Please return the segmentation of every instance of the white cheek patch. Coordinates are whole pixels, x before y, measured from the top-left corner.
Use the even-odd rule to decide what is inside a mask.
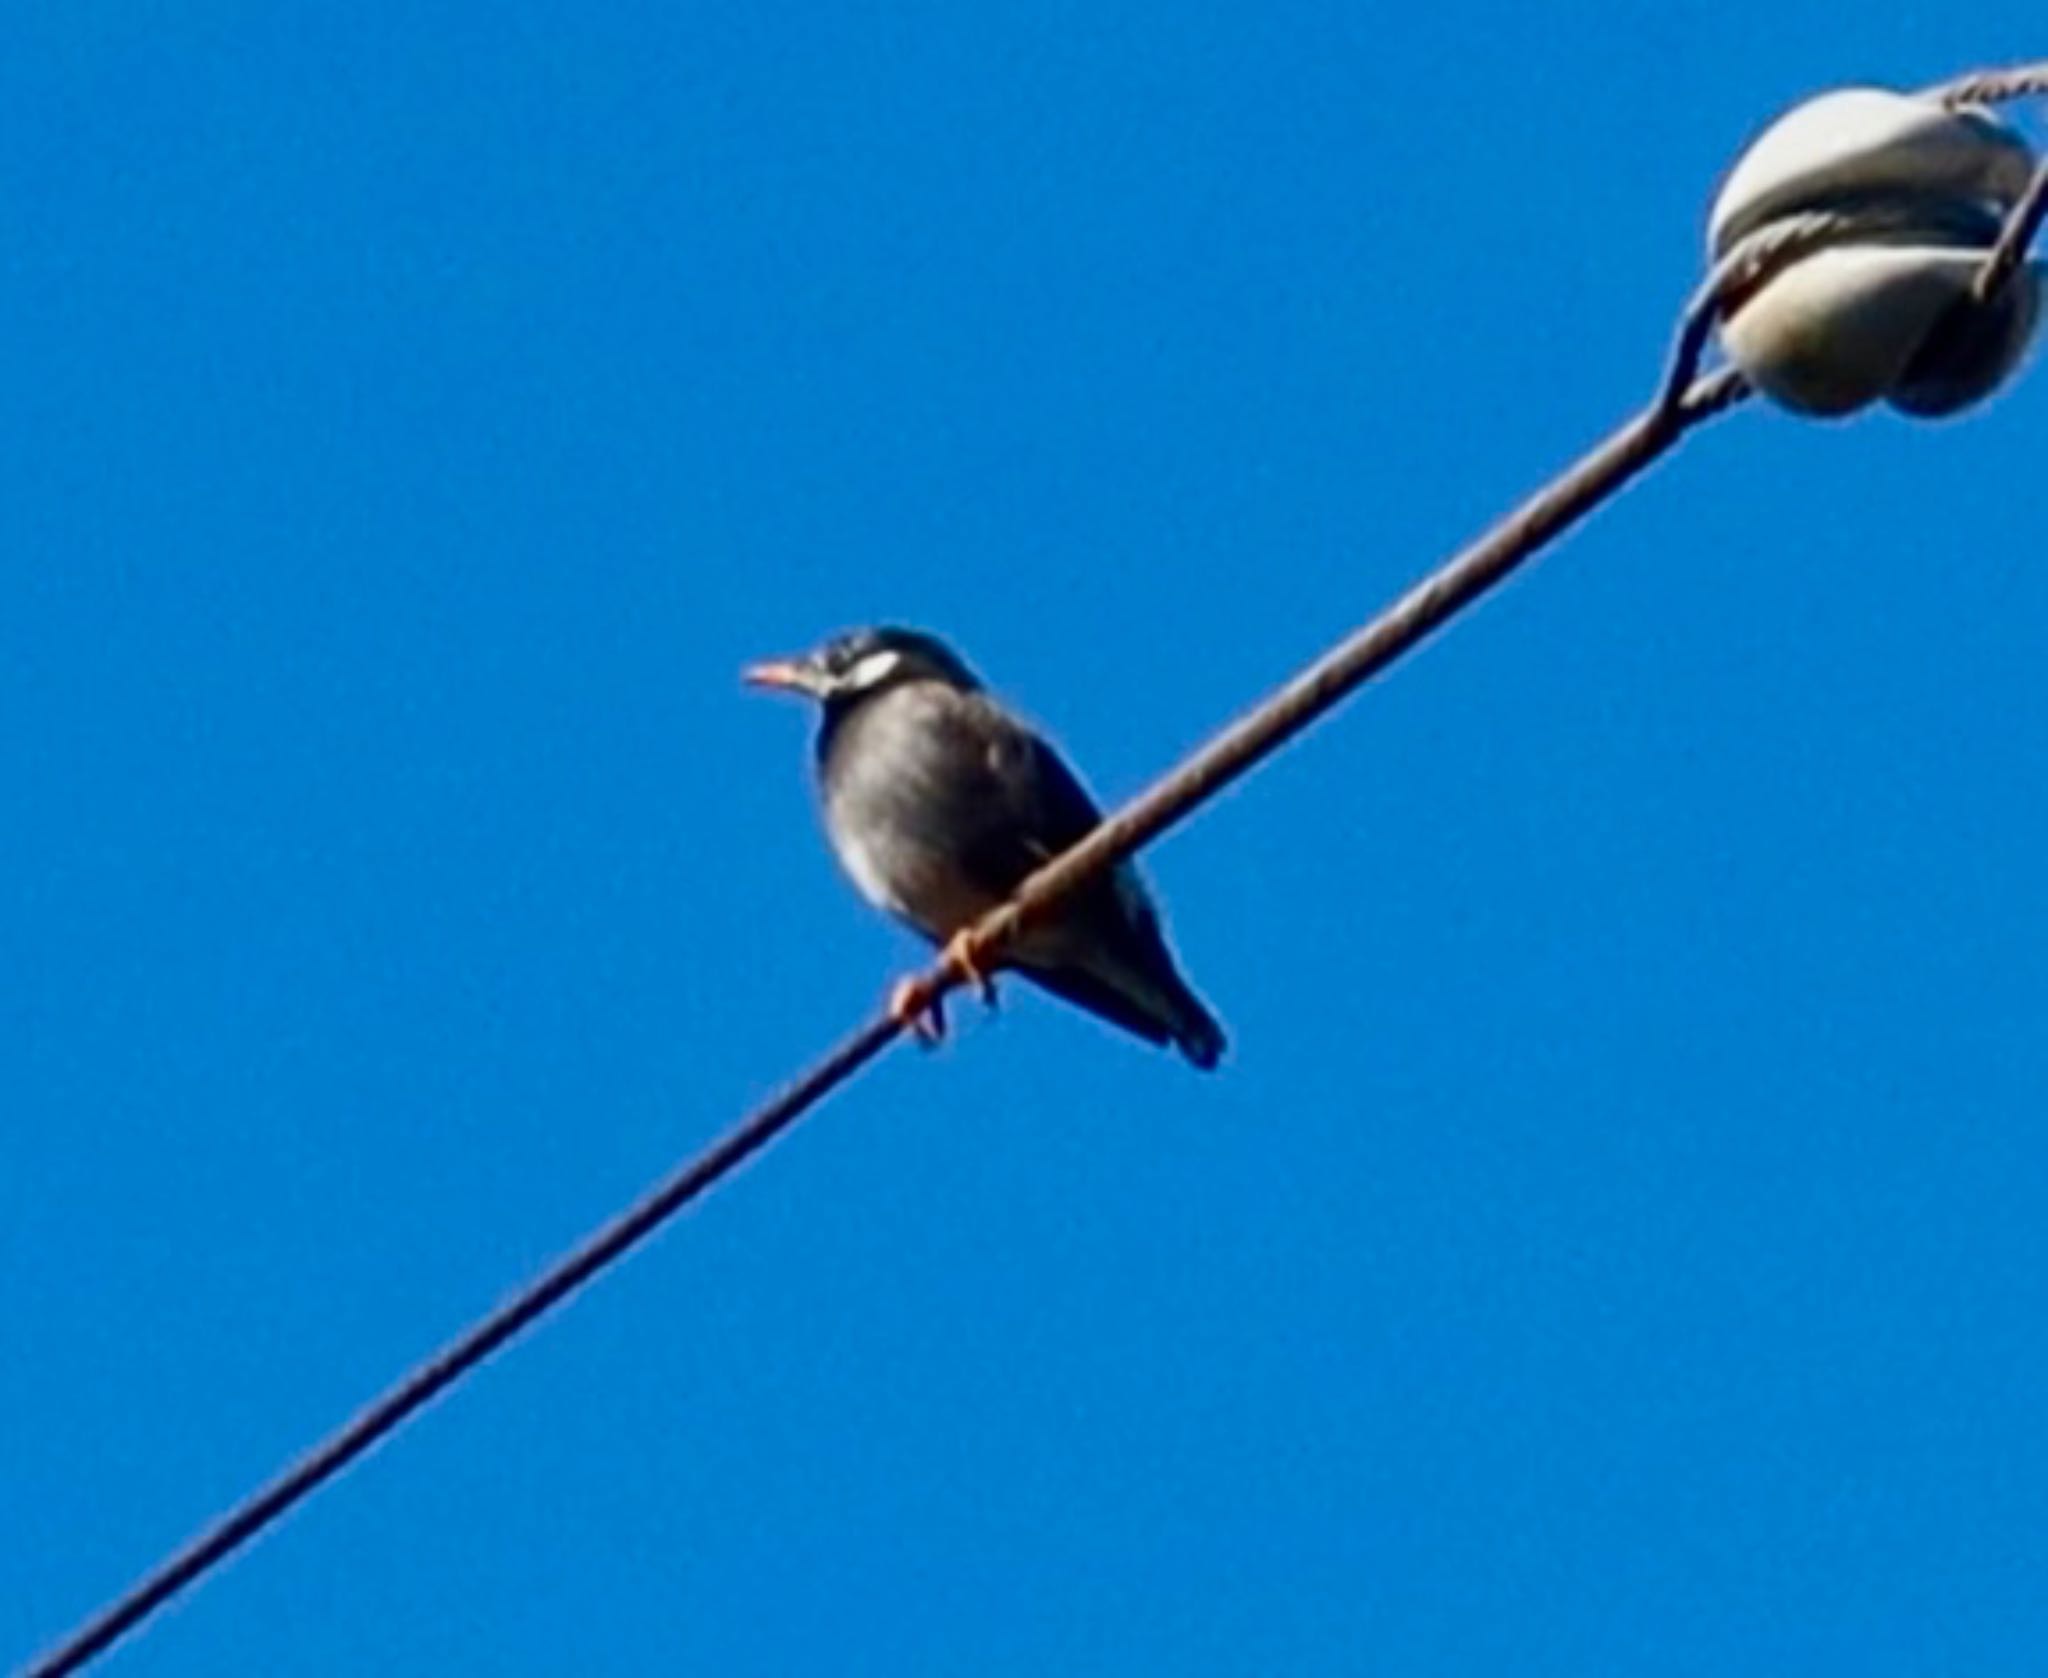
[[[851,666],[843,679],[844,686],[850,690],[860,691],[878,684],[894,672],[902,662],[902,654],[892,650],[881,650],[864,656]]]

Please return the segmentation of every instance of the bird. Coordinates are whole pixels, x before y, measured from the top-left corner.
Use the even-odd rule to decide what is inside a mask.
[[[990,695],[968,665],[935,635],[893,625],[839,633],[805,655],[755,662],[742,672],[749,685],[797,692],[820,707],[813,763],[826,832],[837,859],[863,897],[945,950],[952,964],[994,1002],[993,987],[966,932],[1030,876],[1100,823],[1099,807],[1052,745]],[[1152,898],[1135,866],[1125,860],[1086,884],[1021,934],[1000,962],[1044,990],[1158,1046],[1173,1045],[1196,1068],[1214,1069],[1225,1050],[1224,1030],[1180,974]],[[944,1032],[944,1017],[928,988],[905,980],[890,1003],[900,1022],[932,1040]]]

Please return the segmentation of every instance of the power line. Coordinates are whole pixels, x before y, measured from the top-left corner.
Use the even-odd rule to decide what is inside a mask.
[[[25,1678],[50,1678],[77,1671],[189,1584],[213,1568],[528,1326],[650,1234],[690,1201],[734,1170],[889,1045],[903,1027],[885,1017],[852,1034],[805,1074],[656,1186],[525,1288],[411,1372],[364,1410],[168,1559],[26,1673]]]
[[[1458,555],[1112,815],[1075,846],[1025,880],[1012,901],[986,917],[966,936],[975,966],[991,965],[1018,932],[1088,880],[1165,830],[1347,697],[1351,692],[1493,586],[1672,447],[1685,431],[1742,400],[1747,389],[1739,374],[1725,370],[1697,381],[1678,404],[1654,403]],[[166,1560],[29,1671],[24,1678],[57,1678],[77,1671],[182,1590],[222,1561],[774,1138],[884,1050],[905,1030],[904,1012],[936,1001],[966,980],[957,945],[898,992],[899,1006],[872,1019],[793,1083],[473,1327],[424,1362],[354,1418]]]
[[[58,1678],[77,1671],[345,1468],[479,1364],[605,1269],[756,1153],[883,1052],[906,1030],[908,1017],[995,964],[1018,935],[1095,876],[1166,831],[1325,715],[1370,679],[1490,591],[1672,449],[1688,432],[1747,399],[1749,384],[1733,367],[1696,376],[1720,298],[1741,276],[1724,263],[1687,305],[1659,391],[1645,408],[1383,611],[1234,721],[1022,885],[897,992],[896,1003],[850,1035],[793,1082],[491,1313],[405,1376],[376,1401],[168,1558],[26,1671],[22,1678]],[[1926,91],[1946,104],[1985,103],[2048,93],[2048,63],[1974,74]],[[2043,166],[1988,261],[2009,275],[2048,207],[2048,165]],[[1827,217],[1796,218],[1781,238],[1794,245],[1826,232]]]

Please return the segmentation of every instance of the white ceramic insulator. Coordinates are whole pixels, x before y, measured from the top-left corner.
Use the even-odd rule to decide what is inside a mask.
[[[2038,309],[2039,273],[2029,269],[2017,276],[1976,332],[1937,365],[1916,365],[1946,315],[1966,301],[1983,260],[1981,251],[1928,245],[1847,244],[1823,249],[1784,268],[1722,325],[1721,337],[1731,359],[1760,391],[1790,409],[1816,416],[1843,416],[1884,397],[1922,416],[1949,413],[1989,393],[2019,363]]]
[[[1845,199],[1926,198],[1975,203],[2001,211],[2015,203],[2027,186],[2035,159],[2022,135],[1980,107],[1950,110],[1929,99],[1873,88],[1851,88],[1828,93],[1802,103],[1773,123],[1739,158],[1716,198],[1709,219],[1709,251],[1717,258],[1757,228],[1791,213],[1828,207]]]

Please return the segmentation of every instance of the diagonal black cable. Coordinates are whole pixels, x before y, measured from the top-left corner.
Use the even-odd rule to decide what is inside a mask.
[[[420,1365],[359,1414],[160,1564],[22,1674],[24,1678],[62,1678],[83,1666],[297,1505],[444,1391],[781,1134],[904,1034],[904,1008],[935,1001],[997,959],[1015,937],[1090,879],[1167,830],[1335,707],[1370,679],[1496,586],[1672,449],[1690,430],[1745,400],[1750,388],[1732,367],[1695,377],[1712,316],[1712,282],[1688,307],[1661,388],[1646,407],[1458,554],[1218,734],[1021,885],[1011,901],[993,911],[910,982],[909,995],[852,1034],[792,1083],[495,1310]],[[1929,92],[1954,104],[2048,93],[2048,64],[1978,74]],[[2032,201],[2017,213],[2038,219],[2041,205]]]
[[[1304,728],[1482,594],[1667,451],[1687,429],[1741,401],[1747,390],[1739,375],[1725,369],[1698,381],[1683,402],[1653,404],[1488,533],[1094,829],[1086,838],[1027,879],[1010,901],[970,932],[976,965],[993,960],[1027,921],[1040,917],[1086,880],[1163,831]],[[901,1005],[872,1019],[787,1088],[478,1323],[423,1363],[327,1439],[179,1550],[27,1672],[23,1678],[57,1678],[78,1670],[192,1582],[212,1569],[761,1148],[884,1050],[906,1029]],[[968,977],[943,958],[913,978],[906,1002],[913,1009],[942,996]]]
[[[545,1273],[413,1371],[364,1410],[164,1562],[64,1644],[30,1668],[24,1678],[50,1678],[78,1670],[189,1584],[222,1561],[570,1294],[631,1249],[690,1201],[735,1169],[889,1045],[903,1028],[885,1016],[854,1033],[798,1079],[600,1229]]]

